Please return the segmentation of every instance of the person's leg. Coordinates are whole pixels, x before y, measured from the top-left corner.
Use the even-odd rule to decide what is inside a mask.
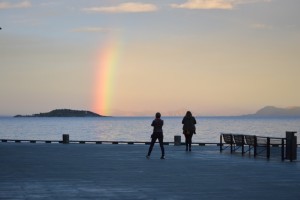
[[[190,134],[189,143],[189,151],[191,151],[192,138],[193,134],[193,133]]]
[[[186,151],[188,151],[188,135],[186,134],[184,134],[185,138]]]
[[[165,153],[165,152],[163,144],[163,137],[159,137],[158,139],[160,144],[161,152],[161,159],[164,159]]]
[[[190,135],[191,134],[187,135],[186,140],[187,141],[186,144],[186,151],[188,151],[190,146]]]
[[[150,157],[153,147],[157,139],[157,137],[152,137],[152,138],[148,152],[147,157]]]

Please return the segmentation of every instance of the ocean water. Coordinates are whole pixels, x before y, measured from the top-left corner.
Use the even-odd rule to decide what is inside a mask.
[[[0,139],[41,140],[62,140],[62,134],[70,134],[70,140],[103,141],[149,141],[152,130],[151,124],[153,117],[122,117],[100,118],[26,118],[0,117]],[[219,137],[222,132],[246,134],[254,134],[260,136],[285,137],[285,131],[293,131],[300,132],[300,118],[270,118],[224,117],[197,117],[196,134],[193,138],[193,142],[219,142]],[[164,141],[173,142],[175,135],[182,135],[182,125],[181,123],[182,117],[163,117],[164,123]]]

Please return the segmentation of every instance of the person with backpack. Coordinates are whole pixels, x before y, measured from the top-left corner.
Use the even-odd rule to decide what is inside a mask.
[[[196,123],[196,119],[193,117],[191,112],[189,111],[188,110],[185,116],[182,121],[183,127],[183,133],[185,137],[186,151],[191,151],[192,138],[193,134],[196,134],[196,129],[195,125]]]

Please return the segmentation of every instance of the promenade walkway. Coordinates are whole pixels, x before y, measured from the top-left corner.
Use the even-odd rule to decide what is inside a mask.
[[[238,154],[231,154],[227,152],[220,153],[218,146],[195,146],[192,152],[185,152],[183,146],[166,146],[166,160],[160,160],[160,151],[158,143],[154,146],[154,150],[149,161],[145,157],[149,145],[75,144],[58,144],[0,143],[0,199],[65,199],[171,199],[193,199],[210,200],[219,199],[264,200],[268,199],[277,200],[300,200],[300,162],[283,162],[278,158],[268,160],[264,158],[255,158]]]

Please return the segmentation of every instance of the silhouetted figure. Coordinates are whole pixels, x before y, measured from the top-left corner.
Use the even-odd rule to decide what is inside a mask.
[[[196,121],[194,117],[193,117],[191,112],[189,111],[188,110],[185,116],[182,121],[183,127],[183,133],[185,136],[186,151],[191,151],[192,138],[193,134],[196,134],[196,126],[195,128]]]
[[[161,114],[158,112],[157,114],[156,112],[155,118],[152,122],[151,126],[153,126],[153,134],[151,136],[151,143],[149,148],[148,153],[146,157],[149,159],[154,145],[157,139],[159,140],[159,142],[161,150],[161,159],[162,159],[166,158],[164,157],[165,155],[163,143],[163,131],[162,127],[164,123],[163,120],[159,119],[161,118]]]

